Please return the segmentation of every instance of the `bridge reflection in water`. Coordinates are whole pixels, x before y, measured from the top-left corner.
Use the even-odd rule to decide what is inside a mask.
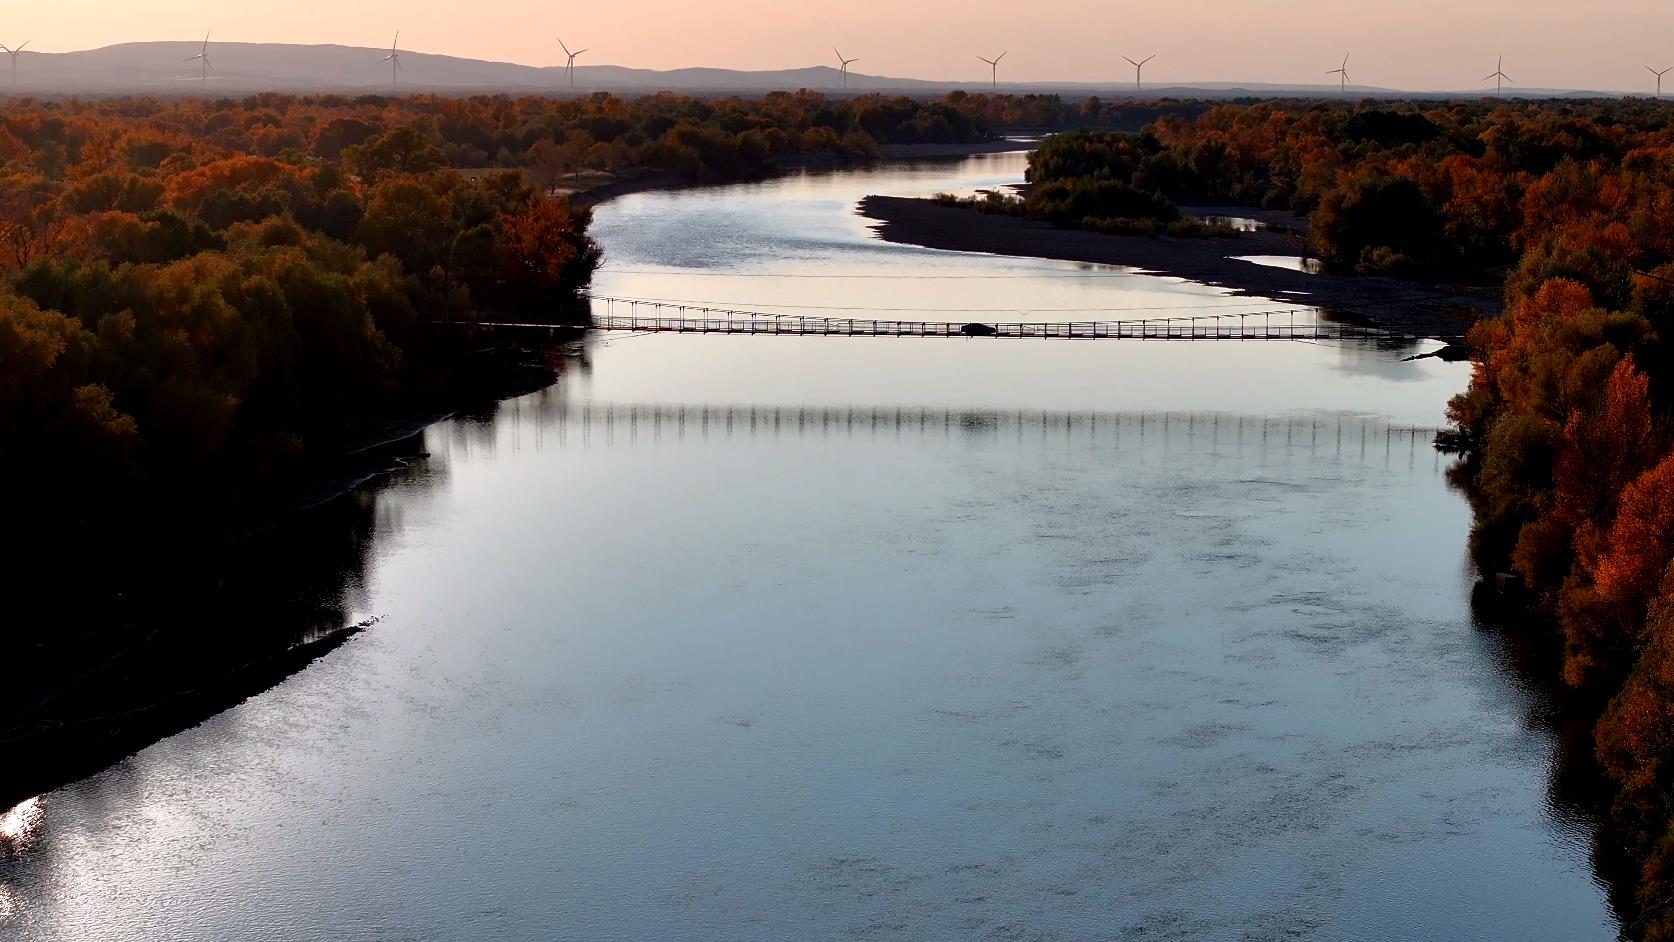
[[[564,399],[558,396],[533,396],[506,405],[499,443],[518,447],[524,434],[534,430],[539,448],[555,433],[559,447],[630,446],[689,440],[816,438],[977,439],[1141,445],[1228,449],[1235,455],[1258,454],[1267,448],[1376,460],[1380,457],[1410,462],[1427,453],[1440,465],[1441,456],[1431,447],[1440,428],[1392,424],[1374,416],[1349,413],[1307,412],[1276,416],[1190,411],[1144,411],[1134,412],[881,406],[656,404]]]

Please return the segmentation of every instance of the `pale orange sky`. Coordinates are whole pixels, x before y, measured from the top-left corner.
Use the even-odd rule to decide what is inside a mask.
[[[581,62],[665,69],[699,65],[760,70],[828,63],[834,42],[867,74],[952,80],[987,78],[987,67],[975,58],[1008,50],[1001,78],[1016,81],[1107,81],[1132,77],[1120,55],[1159,55],[1147,71],[1147,81],[1325,82],[1345,51],[1352,51],[1351,76],[1359,84],[1418,89],[1477,88],[1503,49],[1507,73],[1521,86],[1639,90],[1654,81],[1643,66],[1674,66],[1674,0],[1389,0],[1377,3],[1355,0],[1060,0],[1029,4],[977,0],[604,0],[585,4],[494,0],[44,0],[8,3],[0,18],[0,43],[33,39],[32,50],[64,51],[138,40],[188,40],[213,27],[216,40],[386,45],[397,27],[405,49],[543,65],[563,61],[553,36],[595,50]]]

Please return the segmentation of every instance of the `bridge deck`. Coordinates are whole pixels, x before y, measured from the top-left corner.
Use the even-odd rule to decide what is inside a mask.
[[[985,339],[1040,339],[1329,341],[1351,339],[1462,342],[1470,325],[1462,323],[1403,326],[1351,324],[1321,319],[1310,309],[1286,309],[1260,312],[1133,320],[1062,322],[980,322],[981,328],[975,335]],[[959,322],[872,319],[770,314],[608,298],[594,298],[595,306],[603,302],[607,313],[593,315],[591,329],[616,332],[722,334],[801,336],[960,338],[973,336],[971,323]],[[503,322],[478,322],[476,327],[507,330],[555,330],[551,324]],[[627,314],[614,313],[625,306]]]

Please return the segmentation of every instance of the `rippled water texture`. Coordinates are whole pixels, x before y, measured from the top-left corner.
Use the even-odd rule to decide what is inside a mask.
[[[362,497],[377,520],[372,553],[351,594],[380,624],[272,690],[4,819],[0,857],[0,933],[30,939],[349,940],[1608,939],[1615,925],[1588,861],[1588,824],[1565,813],[1550,784],[1556,747],[1494,637],[1471,624],[1465,546],[1469,515],[1427,440],[1468,369],[1373,349],[1300,345],[661,336],[595,342],[558,387],[428,431],[429,460]],[[1228,304],[1218,291],[1109,270],[932,252],[875,244],[848,208],[859,195],[983,188],[1016,179],[1017,157],[798,178],[748,187],[635,196],[598,212],[612,267],[599,293],[774,305],[999,309],[1184,307]]]

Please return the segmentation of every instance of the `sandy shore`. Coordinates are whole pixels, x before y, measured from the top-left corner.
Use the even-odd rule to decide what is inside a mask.
[[[1059,228],[1026,219],[979,213],[971,209],[941,206],[925,199],[873,196],[861,201],[860,214],[881,224],[875,228],[885,241],[939,249],[1106,264],[1133,268],[1226,288],[1236,295],[1290,301],[1363,318],[1371,322],[1412,326],[1456,322],[1499,311],[1501,292],[1499,287],[1428,284],[1385,278],[1338,277],[1240,260],[1237,256],[1273,256],[1300,261],[1299,243],[1294,235],[1265,231],[1241,234],[1236,240],[1119,236]]]

